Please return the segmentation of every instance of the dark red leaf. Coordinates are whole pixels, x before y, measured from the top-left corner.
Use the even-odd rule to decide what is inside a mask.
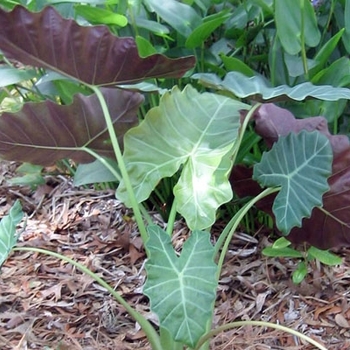
[[[162,55],[156,54],[143,59],[139,57],[137,47],[133,38],[120,38],[113,35],[106,26],[95,26],[87,27],[79,26],[74,20],[62,18],[53,7],[47,7],[38,13],[32,13],[22,6],[16,6],[10,13],[0,9],[0,48],[6,56],[13,58],[27,65],[39,67],[44,67],[85,83],[96,85],[111,85],[139,81],[146,78],[165,77],[180,77],[196,63],[193,56],[174,59],[170,59]]]
[[[349,147],[349,142],[347,137],[343,135],[331,135],[328,129],[328,123],[325,118],[320,116],[301,119],[296,119],[292,113],[271,103],[261,106],[256,112],[253,117],[256,125],[254,130],[261,136],[262,136],[269,147],[278,140],[279,136],[285,136],[292,132],[298,133],[302,130],[312,131],[317,130],[327,136],[331,143],[333,149],[334,157]]]
[[[80,163],[92,161],[93,157],[83,151],[74,148],[86,146],[103,156],[114,157],[111,144],[107,141],[109,137],[103,113],[96,95],[86,96],[77,93],[71,105],[60,105],[50,101],[38,103],[26,103],[20,111],[16,113],[4,112],[0,119],[0,154],[3,159],[25,162],[47,166],[52,164],[56,161],[65,158],[70,158]],[[144,98],[138,93],[108,88],[101,88],[109,108],[120,143],[126,131],[138,123],[137,111]]]
[[[230,177],[230,182],[233,189],[236,194],[240,197],[247,197],[245,196],[254,197],[263,191],[261,187],[257,182],[252,179],[253,169],[247,167],[243,165],[237,165],[233,167]],[[264,211],[273,217],[274,215],[272,209],[273,202],[277,194],[274,193],[264,198],[256,203],[257,208]]]

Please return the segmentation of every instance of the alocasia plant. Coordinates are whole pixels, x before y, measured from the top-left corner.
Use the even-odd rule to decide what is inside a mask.
[[[348,213],[349,193],[348,179],[349,175],[349,168],[350,146],[348,138],[342,135],[331,135],[328,129],[327,122],[324,117],[317,117],[302,119],[297,119],[288,111],[275,106],[271,104],[266,104],[256,111],[253,117],[256,124],[255,131],[263,137],[269,147],[278,140],[281,135],[287,135],[292,132],[299,132],[303,130],[311,131],[316,130],[326,136],[331,144],[333,153],[332,174],[328,179],[329,189],[323,196],[323,205],[314,207],[310,219],[304,219],[301,227],[293,228],[288,236],[289,240],[295,243],[307,242],[321,249],[325,249],[347,245],[350,243],[350,225]],[[239,196],[256,195],[260,191],[258,185],[251,182],[252,170],[239,167],[233,169],[232,184]],[[271,213],[271,201],[264,200],[258,204],[264,210]],[[299,193],[300,198],[304,199],[304,193]]]
[[[158,54],[143,58],[139,57],[133,38],[116,38],[103,26],[81,27],[70,19],[63,19],[51,6],[38,13],[31,13],[19,5],[11,12],[0,10],[0,48],[7,57],[29,65],[54,71],[64,77],[84,85],[93,92],[90,96],[76,95],[71,105],[60,105],[48,100],[34,104],[27,104],[17,113],[4,113],[0,120],[0,154],[7,159],[29,161],[45,165],[63,157],[70,157],[80,162],[89,161],[91,154],[101,160],[103,156],[113,156],[117,159],[122,181],[117,193],[128,205],[132,206],[149,259],[146,266],[148,276],[145,289],[152,308],[159,315],[161,334],[160,340],[147,321],[129,306],[115,291],[82,265],[67,258],[63,258],[92,276],[111,293],[143,327],[154,349],[178,349],[184,346],[197,349],[206,341],[211,325],[217,283],[228,243],[241,218],[258,199],[281,189],[276,201],[276,221],[286,233],[311,214],[312,208],[322,204],[322,196],[328,189],[327,179],[331,174],[332,149],[330,139],[317,131],[311,132],[302,131],[279,138],[272,149],[255,168],[254,178],[261,183],[271,187],[245,205],[230,222],[215,246],[210,243],[209,233],[201,230],[214,224],[216,210],[221,204],[230,200],[232,193],[228,178],[250,116],[257,116],[264,108],[257,105],[252,108],[232,98],[209,92],[200,93],[189,85],[182,90],[176,87],[163,95],[158,106],[150,110],[140,124],[134,128],[136,111],[143,98],[139,92],[120,90],[116,85],[138,82],[151,77],[179,77],[195,64],[194,57],[170,59]],[[174,189],[175,199],[166,231],[152,225],[146,228],[140,215],[139,202],[146,200],[160,179],[180,172],[179,180]],[[193,231],[179,257],[174,253],[170,237],[176,210],[182,214]],[[310,186],[304,172],[316,185],[314,191],[305,192],[307,200],[302,208],[296,194],[300,185]],[[240,113],[242,109],[249,110],[245,123],[240,124]],[[25,146],[29,150],[27,160],[21,151]],[[120,152],[124,135],[124,155]],[[10,240],[11,244],[6,246],[6,254],[14,242]],[[116,172],[112,165],[108,163],[111,171]],[[12,133],[14,128],[20,134]]]

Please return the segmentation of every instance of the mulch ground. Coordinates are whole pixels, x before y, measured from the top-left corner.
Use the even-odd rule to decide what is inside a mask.
[[[143,331],[119,304],[115,302],[102,287],[69,264],[47,255],[24,251],[14,251],[0,270],[0,350],[44,349],[67,350],[150,349]],[[142,295],[142,287],[145,281],[144,262],[145,256],[140,238],[130,212],[116,199],[112,190],[98,191],[88,189],[74,188],[70,179],[60,175],[46,177],[46,184],[33,190],[27,187],[11,186],[5,181],[14,174],[16,164],[1,161],[0,196],[0,217],[5,216],[16,199],[20,199],[27,216],[26,224],[18,245],[43,248],[61,253],[84,264],[101,276],[131,304],[157,327],[157,319],[149,309],[147,298]],[[314,264],[304,282],[296,287],[291,281],[291,275],[297,264],[296,259],[281,259],[267,258],[261,255],[261,250],[272,242],[266,234],[254,237],[238,232],[232,242],[223,270],[218,291],[213,327],[230,322],[242,320],[263,320],[287,326],[311,337],[330,350],[341,350],[350,349],[350,250],[345,248],[336,252],[343,257],[343,264],[332,268]],[[316,348],[295,337],[279,331],[260,327],[246,326],[219,334],[211,343],[211,349],[257,349],[307,350]],[[180,246],[188,234],[185,224],[180,220],[175,226],[174,245]],[[162,220],[154,213],[153,218],[162,226]]]

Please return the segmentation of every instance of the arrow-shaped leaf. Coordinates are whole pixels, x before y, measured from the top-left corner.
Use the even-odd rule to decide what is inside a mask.
[[[0,154],[3,159],[46,165],[52,165],[55,161],[65,158],[69,158],[79,162],[88,162],[94,160],[90,155],[80,149],[84,147],[88,147],[101,155],[108,157],[114,157],[111,145],[108,141],[108,133],[102,110],[96,95],[86,96],[77,93],[71,105],[60,105],[50,101],[38,103],[26,103],[18,113],[3,113],[0,119]],[[142,95],[134,92],[108,88],[102,88],[102,92],[107,103],[115,126],[116,134],[121,140],[127,130],[137,124],[137,110],[143,99]]]
[[[177,209],[185,218],[191,229],[203,229],[212,225],[215,220],[215,212],[217,207],[231,199],[232,193],[228,178],[231,162],[227,155],[236,138],[240,124],[240,117],[239,110],[247,109],[247,105],[226,97],[210,93],[199,94],[192,86],[188,86],[181,92],[176,86],[171,92],[164,95],[161,100],[159,106],[150,110],[143,122],[126,134],[124,141],[125,145],[124,157],[134,190],[139,203],[148,198],[151,192],[162,178],[172,176],[182,165],[182,173],[178,183],[173,190],[177,201]],[[123,181],[117,190],[117,195],[125,204],[130,205]]]
[[[152,310],[158,315],[161,326],[169,330],[175,341],[194,347],[198,340],[206,331],[207,326],[211,319],[213,306],[216,297],[217,277],[217,266],[214,262],[215,249],[210,242],[210,235],[206,232],[194,231],[184,245],[180,258],[176,255],[169,235],[157,226],[149,226],[148,231],[150,237],[146,244],[148,255],[148,260],[146,264],[147,278],[143,293],[149,297]]]
[[[53,7],[45,7],[41,12],[32,13],[22,6],[16,6],[12,12],[6,12],[0,8],[0,48],[6,56],[11,57],[25,64],[38,67],[44,67],[85,83],[96,85],[112,85],[130,82],[134,82],[153,77],[179,77],[195,65],[195,58],[191,56],[177,59],[170,59],[160,54],[156,54],[143,59],[139,57],[136,44],[133,38],[120,38],[113,35],[106,26],[81,27],[74,20],[62,18]]]
[[[264,153],[260,163],[254,166],[254,170],[253,179],[257,180],[264,186],[281,186],[281,190],[276,197],[272,208],[276,218],[277,227],[287,235],[294,226],[301,226],[301,222],[304,217],[310,217],[312,209],[317,206],[322,206],[322,195],[330,189],[327,181],[332,171],[332,149],[328,138],[322,134],[316,131],[309,133],[303,130],[299,134],[291,133],[285,137],[280,137],[269,152]]]

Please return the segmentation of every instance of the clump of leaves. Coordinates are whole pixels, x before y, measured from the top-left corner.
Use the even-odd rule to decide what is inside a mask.
[[[143,121],[138,125],[136,112],[144,97],[133,88],[127,89],[124,84],[138,82],[148,78],[180,77],[195,64],[194,56],[171,59],[159,54],[153,54],[144,58],[139,57],[134,39],[114,37],[104,26],[80,27],[72,19],[63,19],[51,6],[38,13],[31,13],[19,5],[11,12],[0,11],[0,48],[6,56],[28,65],[55,71],[73,84],[82,84],[91,95],[77,94],[71,103],[64,105],[47,100],[39,103],[26,103],[18,113],[3,113],[0,137],[0,153],[5,159],[30,161],[44,165],[63,157],[69,157],[79,162],[88,162],[94,155],[121,181],[117,193],[133,209],[149,259],[146,266],[148,277],[145,289],[153,310],[157,312],[161,322],[160,339],[146,320],[134,310],[98,276],[93,277],[110,292],[144,328],[154,349],[177,348],[178,342],[191,348],[198,348],[210,329],[216,287],[226,251],[232,235],[243,216],[260,198],[278,191],[273,206],[277,226],[286,234],[312,215],[314,208],[321,208],[323,195],[329,191],[328,179],[331,174],[333,153],[331,138],[318,130],[301,130],[280,136],[271,149],[254,168],[254,179],[268,188],[247,203],[230,221],[214,247],[210,242],[209,233],[204,229],[214,224],[216,209],[232,197],[232,190],[228,178],[239,150],[244,132],[251,116],[258,122],[258,117],[266,107],[250,106],[232,98],[211,92],[200,93],[189,85],[182,89],[174,87],[162,96],[158,106],[148,111]],[[174,189],[174,201],[166,232],[152,225],[145,227],[140,208],[141,202],[147,198],[161,179],[172,175],[179,171],[179,179]],[[170,238],[176,211],[184,216],[192,232],[179,257],[174,252]],[[68,258],[62,258],[92,276],[92,272]],[[117,159],[119,170],[104,158],[112,155]],[[240,123],[240,110],[246,110],[248,114],[244,122]],[[218,22],[210,25],[222,23],[227,14],[220,14]],[[148,0],[149,8],[156,8],[156,2]],[[30,37],[17,35],[22,28]],[[303,202],[297,195],[303,188]],[[159,287],[165,288],[166,294],[159,294]],[[180,27],[179,31],[188,31],[188,27]]]
[[[268,147],[272,146],[281,136],[299,132],[303,130],[312,131],[316,130],[327,137],[332,147],[333,158],[332,167],[332,174],[328,180],[329,190],[323,195],[322,204],[317,206],[313,209],[310,217],[303,219],[301,227],[296,227],[291,230],[287,239],[294,243],[299,244],[306,242],[320,249],[325,249],[350,245],[350,223],[348,213],[350,189],[348,185],[350,148],[348,137],[340,135],[331,135],[328,129],[327,120],[322,117],[316,117],[297,120],[291,112],[271,104],[265,104],[256,111],[253,117],[255,124],[255,130],[265,141]],[[243,197],[258,194],[262,188],[253,180],[253,169],[238,166],[233,169],[231,182],[237,194]],[[257,206],[272,215],[276,215],[276,209],[272,206],[273,199],[263,199]],[[299,202],[305,202],[304,187],[295,190],[294,194]],[[317,184],[313,178],[307,179],[308,175],[306,175],[301,183],[306,180],[311,182],[308,187],[314,188]],[[313,150],[314,144],[308,144],[302,152]]]

